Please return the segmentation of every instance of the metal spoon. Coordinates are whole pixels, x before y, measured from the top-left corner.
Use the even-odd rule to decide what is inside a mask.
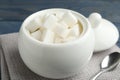
[[[118,52],[114,52],[106,56],[103,60],[100,65],[100,71],[89,80],[97,80],[95,79],[103,73],[107,71],[111,71],[112,70],[119,64],[120,60],[120,53]]]

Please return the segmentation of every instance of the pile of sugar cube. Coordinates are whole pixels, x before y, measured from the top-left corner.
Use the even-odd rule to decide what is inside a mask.
[[[42,16],[38,17],[37,16],[34,20],[30,21],[29,25],[26,26],[26,28],[30,33],[31,36],[36,39],[42,42],[47,43],[60,43],[69,42],[75,40],[80,37],[82,27],[81,27],[80,23],[76,17],[77,16],[74,16],[72,12],[68,11],[69,12],[62,12],[51,14],[49,14],[47,13]]]

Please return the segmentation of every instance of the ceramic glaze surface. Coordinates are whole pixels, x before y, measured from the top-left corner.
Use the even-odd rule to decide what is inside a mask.
[[[95,36],[95,52],[102,51],[110,48],[116,44],[118,40],[119,36],[119,34],[118,30],[115,25],[111,22],[103,18],[102,17],[100,14],[96,13],[91,13],[93,14],[90,14],[89,18],[88,18],[91,24],[91,25],[93,28]]]

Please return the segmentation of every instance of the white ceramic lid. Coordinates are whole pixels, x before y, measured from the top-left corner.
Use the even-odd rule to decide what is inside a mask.
[[[110,48],[115,45],[118,40],[119,36],[119,33],[115,25],[111,22],[101,17],[101,15],[97,13],[94,13],[90,14],[90,15],[88,19],[90,22],[93,28],[95,36],[95,50],[94,51],[96,52],[105,50]]]

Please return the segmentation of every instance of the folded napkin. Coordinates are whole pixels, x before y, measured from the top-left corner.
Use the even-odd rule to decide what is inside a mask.
[[[0,38],[0,46],[1,62],[1,80],[53,80],[51,79],[45,78],[38,75],[33,72],[27,68],[25,64],[23,62],[19,54],[18,47],[18,35],[17,33],[13,33],[11,34],[1,35]],[[72,77],[71,77],[64,79],[60,79],[63,80],[89,80],[94,74],[100,70],[100,69],[99,65],[103,58],[108,54],[115,51],[119,51],[120,53],[120,50],[116,45],[111,48],[107,50],[101,52],[95,53],[94,54],[92,58],[88,64],[84,69],[82,69],[80,73]],[[97,78],[97,80],[120,80],[120,65],[118,65],[114,70],[110,72],[106,72]]]

